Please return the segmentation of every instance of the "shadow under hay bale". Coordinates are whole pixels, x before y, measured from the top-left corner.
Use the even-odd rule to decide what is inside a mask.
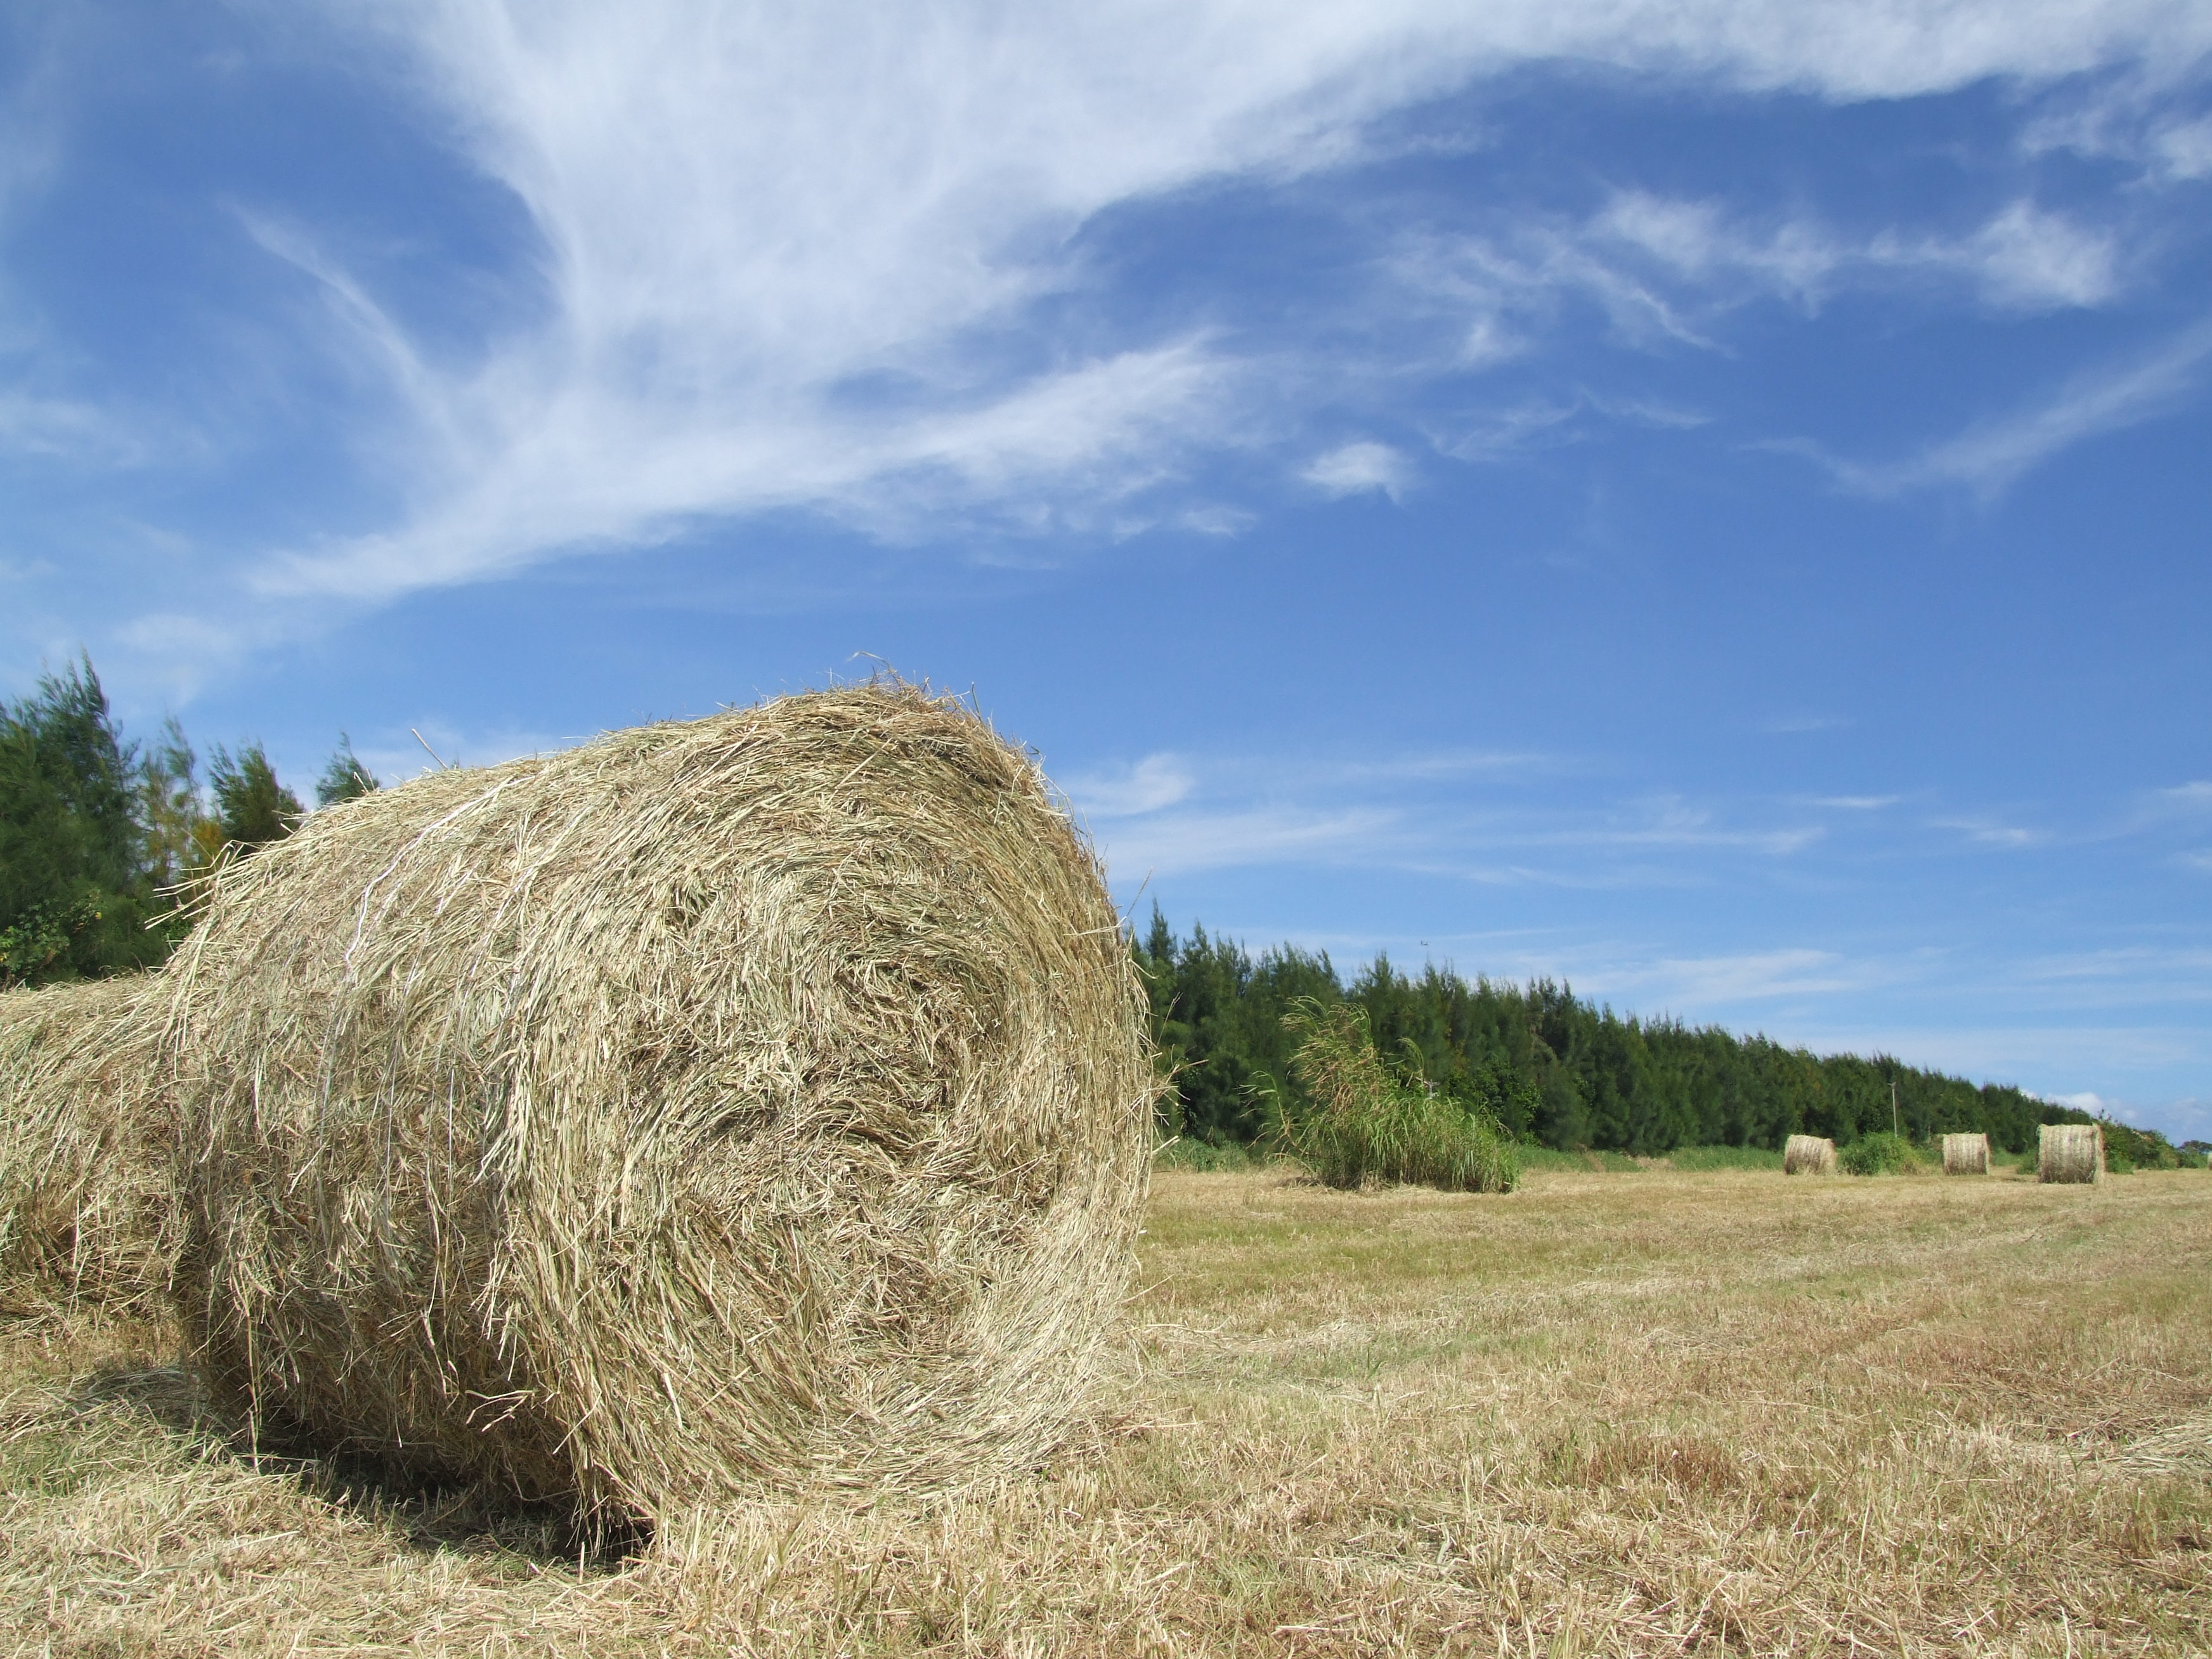
[[[1943,1172],[1947,1175],[1984,1175],[1989,1174],[1990,1154],[1986,1133],[1947,1133],[1942,1136],[1941,1147]]]
[[[2042,1125],[2039,1133],[2039,1179],[2045,1182],[2088,1184],[2101,1182],[2106,1171],[2102,1127],[2093,1125]]]
[[[1143,998],[1097,861],[1033,764],[959,706],[893,683],[796,697],[699,721],[623,731],[554,757],[436,775],[313,815],[295,836],[225,870],[172,971],[190,1226],[178,1297],[213,1398],[236,1417],[289,1421],[313,1440],[463,1475],[520,1496],[642,1516],[794,1485],[944,1490],[1035,1462],[1050,1451],[1086,1389],[1097,1344],[1120,1304],[1145,1194],[1155,1091]]]
[[[1794,1133],[1786,1141],[1784,1158],[1784,1174],[1835,1175],[1838,1171],[1838,1155],[1832,1139]]]
[[[120,1314],[148,1313],[165,1306],[182,1227],[170,1109],[157,1020],[148,1016],[161,997],[158,975],[137,975],[0,994],[0,1311],[20,1317],[53,1309],[93,1307]]]

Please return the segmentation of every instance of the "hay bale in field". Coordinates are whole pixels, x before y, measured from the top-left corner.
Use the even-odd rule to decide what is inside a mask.
[[[1032,1462],[1053,1447],[1086,1389],[1096,1346],[1121,1301],[1146,1191],[1156,1091],[1143,994],[1096,859],[1033,763],[958,705],[894,683],[793,697],[702,720],[622,731],[553,757],[439,774],[329,810],[218,877],[202,925],[173,965],[191,1224],[179,1298],[219,1407],[541,1495],[643,1515],[798,1484],[945,1489]]]
[[[1942,1168],[1945,1175],[1987,1174],[1990,1169],[1990,1147],[1986,1133],[1946,1133],[1942,1138]]]
[[[2101,1182],[2106,1171],[2102,1127],[2098,1125],[2041,1125],[2039,1139],[2039,1178],[2041,1182],[2082,1184]]]
[[[151,1312],[165,1300],[182,1230],[157,1030],[144,1006],[159,998],[156,975],[132,975],[0,994],[0,1311],[21,1316],[57,1305],[98,1304],[118,1313]]]
[[[1784,1157],[1784,1174],[1808,1173],[1820,1175],[1835,1175],[1838,1170],[1838,1156],[1832,1139],[1794,1133],[1787,1139]]]

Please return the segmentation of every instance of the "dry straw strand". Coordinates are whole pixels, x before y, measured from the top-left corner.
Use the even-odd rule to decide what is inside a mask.
[[[1142,994],[1097,860],[1034,763],[959,704],[889,680],[612,734],[556,757],[441,773],[316,814],[294,836],[222,872],[171,975],[191,1219],[179,1299],[218,1410],[503,1484],[515,1492],[649,1516],[780,1486],[946,1490],[1036,1462],[1063,1433],[1121,1298],[1146,1192],[1155,1082]]]
[[[2104,1179],[2106,1159],[2102,1130],[2100,1125],[2041,1125],[2039,1138],[2039,1177],[2041,1182],[2085,1185],[2100,1182]]]
[[[1838,1155],[1832,1139],[1802,1134],[1792,1134],[1786,1141],[1784,1158],[1784,1174],[1808,1173],[1820,1175],[1835,1175],[1838,1170]]]
[[[156,1028],[144,1010],[159,994],[157,975],[136,975],[0,994],[0,1310],[21,1316],[65,1305],[129,1314],[155,1312],[166,1300],[181,1232],[180,1198],[174,1176],[173,1131]]]
[[[1990,1168],[1990,1148],[1987,1134],[1978,1133],[1946,1133],[1942,1138],[1942,1168],[1946,1175],[1987,1175]]]

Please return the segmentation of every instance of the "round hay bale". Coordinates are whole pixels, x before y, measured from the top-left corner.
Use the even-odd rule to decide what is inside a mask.
[[[1806,1173],[1832,1176],[1838,1172],[1838,1156],[1832,1139],[1794,1133],[1787,1140],[1784,1150],[1784,1170],[1785,1174]]]
[[[158,1028],[145,1009],[160,1000],[156,975],[134,975],[0,994],[0,1311],[21,1316],[55,1307],[94,1305],[124,1314],[154,1313],[167,1298],[182,1230],[171,1119],[162,1087]]]
[[[1986,1175],[1990,1169],[1990,1148],[1987,1134],[1978,1133],[1946,1133],[1942,1138],[1942,1168],[1946,1175]]]
[[[439,774],[331,809],[219,876],[202,926],[173,963],[191,1224],[179,1297],[216,1403],[325,1444],[371,1449],[541,1496],[645,1516],[797,1484],[945,1490],[1036,1461],[1062,1436],[1121,1297],[1146,1188],[1155,1082],[1143,994],[1097,860],[1033,763],[959,705],[892,682],[793,697],[705,720],[622,731],[553,757]]]
[[[2100,1182],[2105,1176],[2105,1150],[2101,1127],[2098,1125],[2045,1124],[2039,1129],[2039,1180],[2046,1182],[2083,1184]]]

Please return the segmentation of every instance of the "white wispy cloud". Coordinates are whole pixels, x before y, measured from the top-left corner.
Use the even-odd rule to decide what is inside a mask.
[[[2201,780],[2154,791],[2153,799],[2163,811],[2191,813],[2212,812],[2212,781]]]
[[[1347,444],[1319,456],[1301,471],[1301,477],[1327,495],[1337,497],[1376,491],[1395,500],[1400,497],[1412,481],[1413,471],[1408,459],[1396,449],[1376,441],[1364,441]]]
[[[1401,871],[1475,883],[1601,887],[1680,884],[1705,863],[1790,860],[1826,834],[1820,823],[1747,822],[1673,792],[1588,804],[1536,804],[1527,797],[1532,781],[1553,783],[1572,769],[1558,757],[1446,748],[1352,761],[1310,756],[1225,757],[1204,760],[1165,752],[1072,775],[1066,786],[1072,802],[1089,820],[1115,881],[1127,884],[1150,874],[1303,862]]]
[[[1332,810],[1271,805],[1232,811],[1168,812],[1139,820],[1117,822],[1097,835],[1100,849],[1117,879],[1133,882],[1149,874],[1176,875],[1214,869],[1316,863],[1376,862],[1401,827],[1401,815],[1389,809],[1353,807]]]
[[[1747,222],[1719,201],[1678,199],[1630,190],[1619,193],[1588,227],[1592,240],[1636,250],[1677,276],[1702,284],[1717,302],[1765,293],[1814,307],[1843,285],[1904,276],[1950,276],[1966,282],[1989,302],[2008,309],[2034,310],[2101,305],[2119,289],[2118,250],[2112,236],[2024,199],[2010,204],[1969,234],[1947,237],[1887,228],[1854,240],[1809,217],[1795,216],[1765,226]]]
[[[2050,838],[2047,832],[1987,818],[1954,817],[1934,820],[1931,827],[1958,833],[1976,846],[2003,849],[2020,849],[2041,843]]]
[[[1664,1006],[1701,1007],[1784,997],[1814,995],[1861,989],[1881,980],[1869,963],[1850,963],[1836,951],[1800,947],[1698,957],[1662,957],[1642,968],[1607,976],[1603,983],[1593,981],[1593,988],[1611,992],[1633,989],[1654,996]]]
[[[2032,468],[2080,443],[2154,418],[2173,409],[2202,385],[2206,358],[2212,357],[2212,319],[2174,334],[2148,355],[2078,377],[2051,395],[2005,415],[1978,423],[1900,462],[1868,463],[1838,458],[1816,445],[1795,441],[1769,446],[1814,460],[1850,490],[1874,496],[1890,496],[1935,486],[1960,486],[1983,497],[1996,496]]]
[[[1197,780],[1186,760],[1170,752],[1152,754],[1122,769],[1079,775],[1063,781],[1066,793],[1079,810],[1094,817],[1122,817],[1158,811],[1181,802],[1189,795]]]
[[[409,481],[402,515],[379,534],[292,550],[261,573],[264,592],[370,599],[511,570],[560,551],[646,544],[708,518],[796,505],[830,508],[890,534],[919,512],[975,511],[1011,526],[1133,523],[1199,507],[1140,505],[1194,448],[1243,442],[1267,402],[1248,365],[1203,335],[1126,339],[1069,354],[1033,337],[1030,307],[1087,279],[1066,236],[1105,207],[1236,173],[1283,179],[1357,156],[1366,123],[1516,62],[1572,58],[1753,89],[1788,88],[1836,99],[1909,95],[1999,75],[2040,79],[2212,44],[2202,11],[2143,0],[2030,13],[1990,0],[1936,6],[1524,0],[1475,9],[1419,0],[1361,6],[1128,3],[1022,11],[964,4],[886,11],[833,3],[735,14],[707,0],[647,0],[615,10],[574,0],[513,9],[493,0],[417,0],[374,14],[331,8],[338,27],[374,40],[457,148],[522,205],[538,240],[541,315],[514,318],[484,352],[444,356],[398,328],[369,289],[294,230],[255,233],[330,292],[336,325],[391,382],[391,428],[370,445]],[[1993,229],[1978,258],[2017,294],[2087,295],[2100,280],[2091,250],[2063,247],[2046,216]],[[1631,333],[1695,335],[1656,291],[1565,246],[1542,279],[1580,283]],[[1474,358],[1515,349],[1502,313],[1462,330]],[[1315,482],[1389,487],[1374,465],[1342,453]],[[1780,281],[1808,257],[1783,235],[1757,252]],[[1655,249],[1689,233],[1645,210],[1643,231]]]

